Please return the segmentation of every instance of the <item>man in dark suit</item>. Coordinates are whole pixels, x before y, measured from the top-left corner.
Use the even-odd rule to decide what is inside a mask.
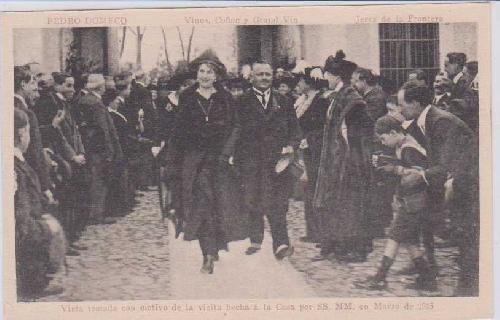
[[[270,224],[273,241],[273,251],[277,259],[281,259],[292,254],[293,250],[288,237],[286,214],[288,210],[288,201],[293,181],[288,168],[278,174],[275,169],[278,160],[286,154],[293,154],[300,144],[301,135],[297,119],[291,102],[283,96],[273,93],[271,89],[273,76],[273,70],[270,64],[265,62],[257,62],[252,65],[252,88],[243,94],[238,101],[242,129],[241,136],[236,152],[235,161],[240,170],[244,194],[244,203],[249,215],[249,229],[251,245],[246,252],[247,256],[253,254],[260,250],[264,232],[264,215],[266,215]]]
[[[37,83],[34,77],[30,72],[28,68],[20,66],[16,66],[14,69],[14,88],[15,92],[14,97],[14,104],[15,108],[22,110],[28,115],[30,124],[30,132],[31,142],[26,152],[25,157],[27,161],[37,174],[40,182],[43,193],[49,203],[55,203],[52,192],[52,183],[49,174],[49,166],[45,159],[39,127],[38,120],[35,114],[28,106],[30,99],[37,91]]]
[[[82,117],[80,127],[84,146],[91,173],[90,184],[90,215],[91,223],[111,223],[115,220],[105,216],[105,202],[108,190],[106,177],[109,173],[114,162],[122,156],[121,149],[112,119],[104,105],[101,96],[104,92],[104,77],[100,74],[91,74],[88,78],[86,89],[89,93],[81,97],[77,108]]]
[[[434,96],[432,104],[437,107],[443,110],[447,110],[448,111],[451,93],[452,82],[442,73],[436,75],[435,80],[433,84],[434,92]]]
[[[398,101],[403,107],[402,112],[407,120],[413,120],[408,131],[424,146],[431,164],[423,173],[422,177],[429,186],[434,204],[442,195],[445,184],[450,186],[453,191],[452,202],[460,253],[460,276],[456,295],[465,296],[478,296],[479,282],[479,192],[478,169],[478,150],[473,132],[462,120],[450,113],[439,109],[432,105],[432,97],[429,89],[417,83],[408,82],[398,93]]]
[[[132,126],[137,125],[138,121],[138,113],[140,109],[144,109],[146,105],[152,105],[152,96],[150,91],[147,87],[147,76],[144,72],[140,72],[135,75],[135,80],[132,84],[130,95],[129,99],[128,108],[124,113],[127,118]]]
[[[370,129],[373,130],[376,120],[387,113],[386,102],[387,96],[380,86],[377,83],[377,79],[370,69],[359,68],[352,74],[351,83],[358,91],[362,95],[363,99],[366,103],[366,111],[372,123],[370,123]]]
[[[120,112],[124,109],[125,103],[125,99],[127,99],[130,93],[130,82],[122,75],[115,76],[116,92],[117,94],[108,106],[108,110],[113,122],[123,154],[121,161],[115,162],[110,178],[110,190],[107,202],[108,212],[123,216],[132,208],[134,198],[133,194],[135,190],[131,190],[129,182],[129,162],[132,150],[131,145],[134,140],[133,134],[128,124],[128,119]]]
[[[387,99],[387,95],[377,83],[377,79],[371,70],[363,68],[359,68],[351,75],[351,84],[360,94],[366,104],[366,114],[368,117],[363,121],[362,129],[366,136],[374,136],[374,128],[377,120],[388,112],[386,105]],[[370,167],[370,181],[369,185],[370,189],[370,205],[372,208],[366,218],[373,237],[384,236],[384,229],[387,225],[387,221],[390,221],[390,217],[387,217],[392,199],[393,186],[386,184],[382,186],[377,182],[381,181],[380,174]],[[374,139],[368,140],[363,150],[368,154],[366,158],[370,158],[371,154],[376,150],[381,148]]]

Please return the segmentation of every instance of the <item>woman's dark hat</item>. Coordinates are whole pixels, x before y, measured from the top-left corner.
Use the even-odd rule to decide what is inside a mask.
[[[282,76],[284,77],[277,78],[275,81],[276,88],[277,87],[279,87],[279,85],[284,84],[288,86],[288,87],[292,89],[296,86],[297,82],[297,80],[295,77],[291,76]]]
[[[201,55],[192,61],[189,65],[189,69],[192,71],[196,71],[201,64],[206,63],[213,65],[217,74],[220,76],[224,76],[227,72],[225,65],[221,62],[214,52],[210,49],[209,49],[205,51],[201,54]]]
[[[357,68],[357,64],[351,61],[345,60],[346,54],[341,50],[336,52],[335,56],[329,56],[325,62],[324,70],[341,77],[344,81],[350,78],[352,74]]]

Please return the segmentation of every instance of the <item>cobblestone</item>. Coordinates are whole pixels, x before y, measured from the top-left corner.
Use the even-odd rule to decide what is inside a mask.
[[[156,192],[152,191],[140,198],[140,203],[132,213],[119,219],[117,223],[110,225],[98,225],[88,226],[78,243],[87,246],[88,250],[80,251],[80,256],[67,256],[67,272],[61,272],[54,278],[54,283],[62,285],[66,290],[60,295],[52,296],[41,299],[39,301],[80,301],[103,300],[165,300],[170,298],[170,262],[168,229],[167,222],[162,222]]]
[[[436,249],[435,254],[439,268],[438,291],[430,293],[406,289],[405,285],[413,281],[414,276],[404,276],[397,273],[406,267],[410,259],[405,249],[401,248],[387,279],[388,283],[388,289],[383,291],[374,291],[364,290],[354,287],[352,283],[357,279],[363,279],[374,273],[383,253],[385,243],[385,239],[375,239],[374,244],[374,249],[365,263],[340,263],[334,259],[314,262],[310,261],[312,257],[319,253],[320,249],[316,248],[315,244],[298,241],[300,237],[305,236],[304,205],[302,201],[290,200],[288,219],[291,240],[295,247],[295,254],[290,259],[291,264],[306,277],[307,283],[313,287],[319,297],[352,297],[395,296],[419,296],[423,295],[444,296],[451,296],[458,277],[458,267],[454,261],[458,253],[457,248],[448,248]]]
[[[221,252],[220,261],[216,263],[214,275],[200,274],[201,256],[197,241],[190,242],[173,238],[173,224],[161,220],[156,190],[144,193],[134,211],[114,224],[88,226],[78,244],[89,247],[78,256],[67,256],[67,270],[59,273],[53,281],[66,289],[62,294],[43,298],[39,301],[155,300],[239,298],[243,299],[331,297],[419,296],[423,293],[406,289],[404,285],[412,281],[412,276],[401,276],[396,273],[408,264],[408,254],[402,249],[388,277],[388,291],[369,291],[356,288],[352,284],[355,279],[362,279],[373,273],[383,251],[384,239],[377,239],[374,244],[374,252],[369,255],[367,263],[343,264],[333,260],[312,262],[311,258],[320,251],[312,244],[298,241],[300,237],[305,235],[305,228],[303,202],[291,200],[288,216],[290,238],[295,248],[295,255],[280,262],[276,261],[272,253],[271,239],[267,225],[262,250],[253,256],[245,256],[244,251],[249,244],[247,240],[230,243],[228,252]],[[456,248],[436,249],[436,257],[440,268],[439,291],[432,295],[447,296],[452,294],[458,272],[454,258],[457,254]]]

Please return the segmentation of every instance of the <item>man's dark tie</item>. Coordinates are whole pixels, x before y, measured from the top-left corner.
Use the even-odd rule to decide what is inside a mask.
[[[266,107],[266,100],[265,95],[264,93],[260,93],[256,92],[257,95],[260,96],[260,100],[262,105],[265,110]]]

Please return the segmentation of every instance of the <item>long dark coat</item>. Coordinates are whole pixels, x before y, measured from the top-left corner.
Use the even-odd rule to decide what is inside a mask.
[[[39,177],[42,190],[48,190],[52,188],[52,183],[50,177],[50,171],[49,166],[44,156],[41,134],[39,128],[38,120],[34,112],[28,108],[28,106],[20,99],[14,96],[14,107],[23,111],[28,115],[30,126],[30,143],[27,151],[25,155],[26,160],[30,165]]]
[[[286,211],[288,207],[288,194],[290,193],[293,180],[288,169],[278,176],[275,172],[275,167],[281,156],[282,148],[290,146],[297,150],[302,138],[302,133],[291,101],[285,97],[272,92],[269,99],[267,110],[263,108],[261,103],[250,88],[240,98],[238,104],[240,108],[240,119],[242,126],[242,130],[236,153],[236,161],[241,173],[241,181],[243,185],[245,205],[257,211],[265,213],[274,208]]]
[[[100,98],[90,92],[80,98],[76,107],[81,117],[79,125],[83,143],[87,154],[91,156],[95,154],[103,156],[107,161],[118,160],[123,156],[117,133],[110,114]]]
[[[322,239],[334,242],[353,242],[366,237],[366,215],[365,215],[369,182],[369,159],[365,149],[372,137],[363,132],[363,123],[366,119],[366,104],[356,90],[345,84],[334,97],[327,114],[327,121],[324,128],[323,144],[318,175],[316,191],[313,204],[320,215],[320,220]],[[342,124],[344,120],[347,127],[347,143],[342,134]]]
[[[48,284],[48,280],[46,276],[49,266],[49,243],[51,238],[51,234],[48,225],[41,220],[42,203],[41,205],[41,192],[40,183],[37,175],[27,162],[22,161],[15,157],[14,161],[17,189],[15,195],[15,235],[17,288],[18,294],[22,300],[34,295],[41,290]]]
[[[187,90],[180,96],[179,103],[180,110],[167,150],[167,177],[173,177],[177,176],[176,170],[181,170],[182,190],[182,208],[185,222],[184,233],[184,240],[196,240],[199,228],[205,219],[216,219],[212,222],[216,225],[218,239],[223,241],[240,240],[246,238],[246,218],[238,211],[238,186],[233,170],[228,167],[227,160],[234,155],[235,144],[238,138],[240,129],[235,105],[232,96],[221,88],[210,97],[211,106],[207,117],[200,105],[199,100],[203,99],[194,87]],[[194,192],[202,192],[209,200],[209,208],[200,209],[200,205],[203,200],[196,196]],[[211,178],[201,177],[202,169],[204,174],[208,172]],[[207,179],[211,181],[210,187],[203,183]],[[180,157],[181,164],[177,165]]]

